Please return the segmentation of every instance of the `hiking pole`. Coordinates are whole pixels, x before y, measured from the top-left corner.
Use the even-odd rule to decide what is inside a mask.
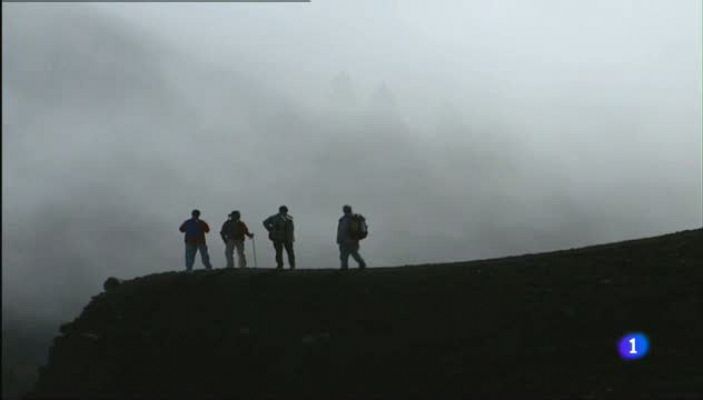
[[[254,268],[257,268],[257,263],[256,250],[255,241],[255,237],[252,237],[252,244],[254,260]]]

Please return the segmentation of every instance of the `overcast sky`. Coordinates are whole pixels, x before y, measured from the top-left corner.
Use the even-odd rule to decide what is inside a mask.
[[[300,268],[336,268],[335,226],[343,204],[348,203],[368,218],[371,232],[361,251],[372,267],[475,259],[559,249],[665,233],[702,226],[701,149],[701,4],[699,0],[503,1],[348,1],[237,4],[121,3],[3,4],[2,255],[3,314],[25,318],[72,318],[110,275],[127,278],[183,268],[183,243],[177,228],[195,207],[215,231],[208,236],[214,266],[224,266],[223,246],[216,233],[230,211],[237,208],[257,235],[258,265],[271,268],[274,255],[260,222],[286,203],[295,219]]]

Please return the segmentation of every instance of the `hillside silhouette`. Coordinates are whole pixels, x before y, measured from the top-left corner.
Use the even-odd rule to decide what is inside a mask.
[[[66,397],[99,398],[317,398],[321,399],[382,398],[503,398],[507,396],[568,398],[691,398],[703,392],[700,339],[703,335],[703,229],[697,229],[652,238],[553,252],[479,261],[365,270],[305,270],[278,272],[270,270],[226,270],[160,273],[109,285],[109,290],[94,297],[77,319],[62,326],[50,350],[48,365],[40,370],[38,383],[29,398]],[[619,358],[615,343],[624,333],[644,331],[651,339],[651,352],[644,360],[626,362]]]

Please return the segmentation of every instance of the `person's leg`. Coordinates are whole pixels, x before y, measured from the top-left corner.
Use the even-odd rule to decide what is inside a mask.
[[[212,265],[210,263],[207,245],[202,243],[199,247],[200,255],[201,253],[201,258],[202,262],[206,269],[212,269]]]
[[[366,266],[366,264],[362,257],[360,256],[359,251],[359,247],[358,245],[354,247],[350,253],[354,260],[358,263],[359,269],[364,269]]]
[[[233,268],[234,266],[233,252],[235,247],[235,244],[233,240],[229,239],[226,243],[225,252],[226,261],[227,263],[226,268]]]
[[[285,247],[288,258],[290,269],[295,269],[296,265],[295,260],[295,255],[293,246],[293,242],[288,241],[286,242],[285,243]]]
[[[245,268],[247,267],[247,263],[246,258],[244,251],[244,240],[235,242],[235,246],[237,251],[239,268]]]
[[[342,244],[339,245],[340,257],[341,265],[341,269],[344,270],[348,269],[348,262],[349,252],[347,248]]]
[[[279,269],[282,269],[283,267],[282,250],[283,252],[283,243],[278,241],[273,242],[276,254],[275,256],[277,267],[275,268]]]
[[[196,251],[197,251],[197,246],[185,243],[185,257],[186,271],[190,272],[192,269],[194,263]]]

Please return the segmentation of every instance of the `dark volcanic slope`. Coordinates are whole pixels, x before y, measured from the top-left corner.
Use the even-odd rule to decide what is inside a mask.
[[[356,271],[313,270],[277,273],[265,270],[164,273],[135,279],[94,298],[77,320],[65,326],[51,349],[48,366],[42,370],[34,396],[96,396],[191,397],[298,398],[303,396],[323,399],[393,397],[460,398],[469,395],[482,398],[524,393],[542,396],[578,395],[585,398],[662,397],[675,398],[703,393],[703,289],[703,229],[658,237],[575,250],[465,263]],[[623,362],[618,358],[614,344],[622,334],[641,329],[651,337],[651,355],[639,362]]]

